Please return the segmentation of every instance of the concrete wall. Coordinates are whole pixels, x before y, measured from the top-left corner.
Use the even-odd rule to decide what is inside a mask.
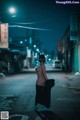
[[[80,71],[80,44],[78,47],[78,55],[79,67],[79,73]]]
[[[78,46],[76,45],[74,49],[74,65],[73,63],[74,67],[74,72],[78,72],[79,71],[79,67],[78,54]]]

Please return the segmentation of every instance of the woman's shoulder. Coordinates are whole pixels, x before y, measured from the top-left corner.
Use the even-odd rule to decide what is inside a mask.
[[[35,67],[35,71],[36,70],[41,67],[40,66],[40,65],[39,65]]]

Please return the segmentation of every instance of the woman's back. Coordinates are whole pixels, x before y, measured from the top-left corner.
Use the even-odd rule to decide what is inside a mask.
[[[40,85],[44,86],[45,84],[46,79],[47,79],[46,73],[45,70],[46,72],[45,65],[44,64],[40,65],[40,66],[36,68],[37,76],[37,84]]]

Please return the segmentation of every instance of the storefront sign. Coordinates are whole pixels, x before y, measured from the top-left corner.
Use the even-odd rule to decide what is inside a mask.
[[[8,23],[3,23],[1,24],[0,25],[0,48],[8,48]]]

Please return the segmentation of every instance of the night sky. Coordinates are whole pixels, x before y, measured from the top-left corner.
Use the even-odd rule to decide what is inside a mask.
[[[1,19],[2,19],[4,15],[6,19],[7,16],[8,20],[7,18],[5,21],[11,23],[9,24],[23,23],[35,23],[33,24],[25,24],[24,26],[36,28],[40,28],[37,30],[35,30],[36,39],[40,40],[41,41],[41,45],[42,51],[45,49],[46,49],[50,52],[54,50],[56,51],[57,49],[57,41],[61,39],[65,31],[69,25],[70,20],[69,20],[71,13],[72,15],[75,11],[79,11],[80,9],[80,4],[64,4],[66,5],[60,4],[56,4],[55,0],[0,0],[0,15]],[[10,6],[14,6],[15,7],[17,11],[16,12],[16,18],[8,18],[9,17],[8,9]],[[17,33],[17,36],[23,35],[21,36],[26,36],[26,33],[27,29],[21,29],[17,28],[17,29],[15,29],[13,34],[14,34],[17,32],[15,31],[20,31],[18,32]],[[22,25],[24,24],[20,24]]]

